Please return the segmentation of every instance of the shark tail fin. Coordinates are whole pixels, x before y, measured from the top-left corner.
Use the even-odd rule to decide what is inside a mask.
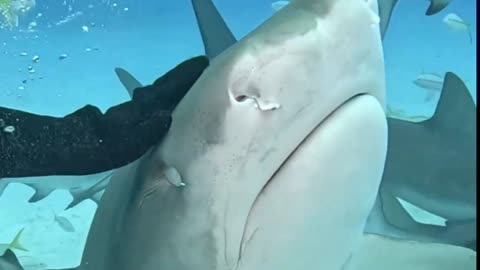
[[[210,60],[211,60],[231,46],[237,41],[217,9],[211,0],[192,0],[192,3],[196,18],[203,42],[206,54]]]
[[[451,72],[447,72],[444,78],[444,82],[441,94],[434,115],[427,121],[431,124],[438,126],[457,128],[460,128],[460,125],[464,126],[464,123],[469,123],[476,124],[476,106],[468,89],[462,80],[455,74]]]
[[[122,68],[117,67],[116,69],[115,67],[115,72],[120,81],[126,89],[131,97],[133,97],[133,93],[136,88],[138,88],[142,87],[142,85],[134,76],[124,69]]]
[[[428,16],[434,15],[435,14],[443,10],[450,2],[450,0],[431,0],[431,2],[425,14]]]
[[[0,257],[0,260],[2,260],[14,266],[15,268],[13,269],[23,269],[21,265],[13,251],[11,249],[7,249],[4,254],[4,255]]]
[[[17,234],[10,244],[9,243],[8,249],[15,249],[24,251],[28,251],[20,242],[21,237],[24,231],[24,228],[22,228]]]

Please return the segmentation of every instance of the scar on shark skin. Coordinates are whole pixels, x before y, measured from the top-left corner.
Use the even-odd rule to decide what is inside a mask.
[[[154,194],[158,190],[162,183],[162,180],[165,179],[172,185],[178,188],[186,187],[185,181],[184,183],[180,174],[176,168],[162,164],[163,168],[163,172],[151,185],[147,186],[144,190],[141,198],[138,203],[138,207],[141,208],[146,200]]]

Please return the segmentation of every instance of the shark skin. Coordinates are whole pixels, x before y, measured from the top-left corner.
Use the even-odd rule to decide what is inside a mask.
[[[97,200],[94,198],[96,191],[94,193],[88,192],[94,187],[98,186],[99,183],[106,184],[112,172],[108,171],[102,173],[83,176],[51,176],[33,177],[11,178],[4,178],[0,179],[0,197],[2,194],[6,187],[11,183],[20,183],[28,186],[34,189],[35,193],[29,200],[29,202],[34,203],[39,201],[47,197],[55,190],[60,189],[68,190],[71,195],[72,195],[73,199],[68,208],[72,208],[84,200],[87,199]]]
[[[351,269],[358,270],[386,269],[393,270],[403,270],[407,269],[424,270],[476,270],[476,252],[462,247],[448,245],[436,243],[422,243],[408,240],[391,238],[383,236],[374,235],[367,234],[358,252],[352,257],[351,264]]]
[[[417,223],[403,207],[395,197],[390,194],[387,190],[383,190],[376,202],[368,221],[365,232],[424,242],[432,242],[465,246],[472,248],[471,242],[476,240],[476,231],[474,230],[476,223],[476,218],[462,222],[450,224],[450,229],[440,226]],[[218,12],[210,1],[198,0],[193,3],[203,41],[214,43],[211,47],[206,46],[205,53],[212,59],[222,51],[227,49],[232,45],[231,40],[235,39]],[[396,134],[410,133],[409,127],[413,122],[404,121],[389,117],[388,121],[393,127],[390,132],[395,132],[394,137],[398,137]],[[468,93],[466,87],[461,90],[454,86],[449,92],[448,97],[453,100],[464,97],[455,95],[455,91],[462,91]],[[445,101],[444,110],[450,110],[449,107],[456,108],[458,105],[451,101]],[[404,142],[398,139],[392,148],[401,149]],[[472,194],[477,189],[473,188],[465,193],[470,193],[469,199],[475,198],[476,193]],[[398,168],[402,167],[406,170],[411,164],[403,164],[399,163]],[[470,100],[467,96],[465,102],[467,107],[472,107]],[[437,170],[441,164],[432,164],[431,170]],[[469,172],[476,171],[470,161]],[[226,37],[219,36],[218,33],[225,33]],[[212,21],[218,22],[213,26],[210,22]],[[415,185],[411,185],[409,189],[415,189]],[[459,189],[451,185],[447,188]],[[215,51],[207,49],[216,47]],[[401,137],[410,141],[412,139],[405,137]],[[422,192],[429,193],[428,188]],[[473,137],[471,136],[467,140],[472,141]],[[468,154],[472,158],[471,150]],[[437,4],[443,1],[435,1]],[[431,9],[434,6],[432,1]],[[428,137],[424,141],[429,141]],[[471,161],[475,162],[474,157]],[[446,0],[442,3],[448,3]],[[206,21],[209,23],[201,23]],[[469,208],[471,209],[472,203]]]
[[[434,114],[431,118],[420,122],[411,122],[389,118],[389,144],[385,169],[380,190],[380,195],[384,203],[384,212],[388,221],[397,227],[414,232],[422,229],[419,224],[415,225],[399,215],[393,200],[397,197],[409,202],[427,211],[447,219],[447,226],[435,233],[441,242],[464,246],[476,239],[476,208],[477,199],[476,187],[477,182],[476,163],[476,106],[464,82],[455,73],[447,72],[438,105]],[[457,225],[462,226],[463,230],[455,229]]]
[[[399,0],[378,0],[379,4],[380,23],[381,35],[383,39],[388,28],[393,11],[398,1]],[[434,15],[443,10],[449,4],[451,0],[430,0],[430,5],[426,11],[425,15],[429,16]]]
[[[373,237],[372,235],[381,235],[388,236],[377,242],[384,249],[397,248],[398,240],[390,244],[386,242],[392,237],[399,239],[408,239],[415,242],[419,249],[422,253],[424,248],[423,243],[440,243],[464,246],[475,250],[476,242],[476,220],[450,224],[449,228],[433,225],[419,223],[412,218],[395,197],[383,190],[383,193],[378,196],[373,209],[368,218],[365,230],[365,236],[370,246],[373,239],[380,239],[379,236]],[[212,59],[219,54],[218,49],[225,50],[232,45],[230,41],[234,38],[230,31],[211,1],[198,0],[194,2],[194,7],[203,40],[216,43],[210,47],[217,48],[217,51],[208,50],[206,45],[205,53]],[[202,23],[204,21],[215,21],[220,22],[215,25]],[[460,259],[466,256],[460,255],[458,267],[466,262]],[[412,250],[412,246],[404,245],[407,253]],[[442,251],[449,252],[448,246],[440,246]],[[218,37],[218,33],[226,33],[227,37]],[[430,245],[429,248],[436,248],[439,246]],[[447,106],[457,106],[451,102]],[[201,11],[196,7],[204,7]],[[387,211],[388,219],[385,215],[384,211]],[[425,252],[425,257],[429,254]],[[453,251],[457,248],[452,247]]]
[[[279,12],[244,38],[216,57],[174,111],[172,127],[162,143],[138,161],[116,171],[104,194],[92,225],[79,269],[86,270],[119,269],[155,270],[160,267],[168,269],[233,269],[242,270],[265,269],[342,269],[362,239],[364,226],[377,194],[386,156],[387,130],[384,109],[385,104],[383,59],[376,1],[352,0],[297,0]],[[188,186],[181,188],[175,187],[164,178],[164,167],[174,167]],[[331,212],[332,205],[343,205],[335,212]],[[318,234],[317,240],[311,237],[312,233]]]
[[[3,270],[24,270],[17,258],[13,251],[9,249],[8,248],[2,256],[0,256],[0,269]]]

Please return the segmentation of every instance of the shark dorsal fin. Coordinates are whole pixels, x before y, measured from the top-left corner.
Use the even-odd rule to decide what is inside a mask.
[[[449,4],[451,0],[430,0],[431,3],[430,4],[425,14],[428,16],[430,16],[435,14],[443,10]]]
[[[433,117],[428,120],[429,124],[442,127],[459,128],[465,126],[465,123],[476,123],[476,106],[468,89],[462,80],[458,76],[451,72],[447,72],[444,78],[444,82],[441,94]]]
[[[9,249],[7,249],[4,254],[1,258],[2,259],[9,264],[10,264],[13,266],[18,267],[18,269],[24,269],[20,267],[22,266],[21,265],[13,251]],[[14,269],[16,269],[15,267]]]
[[[122,68],[117,67],[116,69],[115,67],[115,72],[117,76],[128,92],[131,98],[132,96],[133,98],[133,91],[137,88],[142,87],[142,84],[132,75],[129,72]]]
[[[211,60],[231,46],[237,41],[215,6],[211,0],[191,0],[203,42],[206,54],[210,60]]]

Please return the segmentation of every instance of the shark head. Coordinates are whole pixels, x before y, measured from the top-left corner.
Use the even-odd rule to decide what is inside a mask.
[[[217,56],[174,110],[171,129],[161,144],[139,162],[116,172],[106,190],[89,235],[81,269],[128,269],[153,270],[159,268],[184,270],[203,269],[271,270],[278,269],[341,269],[358,245],[368,216],[376,197],[385,161],[387,131],[384,110],[384,69],[376,1],[354,0],[296,0],[280,11],[244,38]],[[167,180],[165,168],[175,168],[187,186],[179,189]],[[100,246],[110,248],[109,258],[98,252]]]
[[[165,187],[143,203],[144,209],[163,208],[158,215],[175,224],[159,235],[168,246],[155,245],[158,250],[164,250],[165,262],[176,269],[192,269],[198,264],[203,269],[306,269],[319,264],[330,269],[338,269],[345,263],[362,231],[375,197],[382,171],[386,149],[386,130],[383,109],[384,100],[383,59],[375,3],[358,0],[335,1],[296,1],[213,60],[208,68],[173,113],[173,124],[165,140],[156,151],[154,160],[161,160],[178,171],[188,186],[180,191]]]

